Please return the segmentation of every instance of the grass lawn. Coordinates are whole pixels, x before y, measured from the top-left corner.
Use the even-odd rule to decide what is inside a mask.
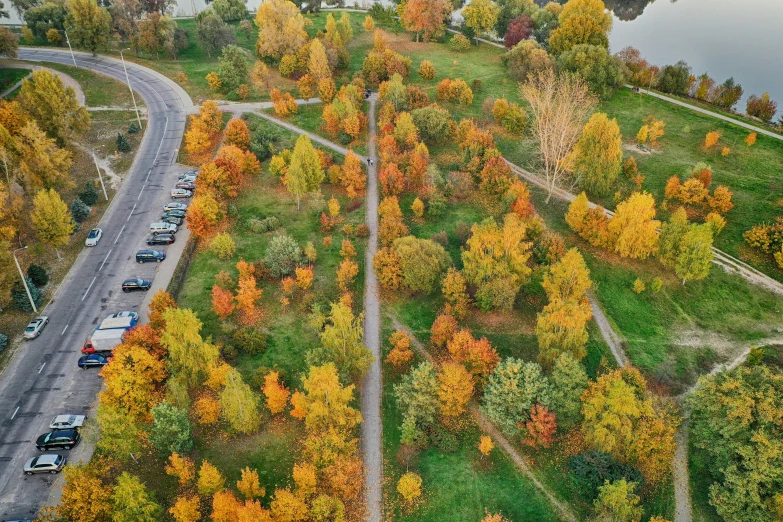
[[[625,349],[632,362],[648,376],[677,393],[718,362],[731,359],[747,346],[773,334],[783,308],[783,297],[772,294],[714,266],[706,279],[682,285],[673,273],[654,260],[636,261],[624,259],[591,246],[570,231],[564,220],[567,204],[553,199],[549,205],[543,204],[543,190],[531,189],[536,208],[551,228],[563,234],[570,245],[578,246],[590,269],[596,295],[615,327],[628,340]],[[649,289],[639,296],[631,289],[638,276],[648,285],[654,277],[661,277],[664,285],[660,293],[654,295]]]
[[[15,84],[32,72],[30,69],[4,68],[0,68],[0,91],[4,91],[8,88]]]
[[[85,69],[61,64],[41,62],[45,66],[63,72],[76,80],[84,92],[87,106],[94,107],[101,107],[108,106],[115,107],[134,108],[130,93],[126,84],[108,76],[90,71]],[[144,107],[143,101],[137,92],[135,97],[138,107]]]

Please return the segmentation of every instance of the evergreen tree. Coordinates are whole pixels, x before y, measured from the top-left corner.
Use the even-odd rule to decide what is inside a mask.
[[[127,153],[125,152],[130,152],[131,148],[126,137],[121,133],[118,132],[116,140],[116,149],[120,152]]]
[[[91,211],[90,207],[85,204],[80,198],[76,198],[73,202],[70,208],[71,213],[75,222],[80,223],[86,220],[89,216]]]
[[[16,281],[11,288],[11,297],[15,307],[19,310],[26,312],[32,312],[32,307],[23,283],[20,281]],[[34,283],[30,277],[26,277],[26,282],[33,300],[36,306],[39,306],[41,301],[42,293]]]

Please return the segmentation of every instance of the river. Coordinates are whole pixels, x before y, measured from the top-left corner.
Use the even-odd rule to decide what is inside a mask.
[[[609,0],[606,5],[613,11],[614,23],[609,39],[612,52],[616,52],[629,45],[639,49],[646,60],[660,66],[674,63],[681,59],[687,62],[696,76],[706,72],[719,83],[732,76],[744,88],[744,96],[734,109],[744,112],[747,95],[767,92],[783,108],[783,0],[658,0],[651,2],[644,0]]]

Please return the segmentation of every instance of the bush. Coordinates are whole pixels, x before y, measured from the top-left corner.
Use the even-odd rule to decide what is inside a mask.
[[[462,52],[466,51],[470,48],[471,44],[469,40],[465,36],[460,34],[455,34],[451,39],[448,45],[451,50],[457,52]]]
[[[599,487],[604,485],[605,481],[613,482],[624,478],[627,482],[633,482],[637,484],[637,491],[643,489],[644,479],[640,471],[630,466],[617,462],[608,454],[597,451],[587,451],[569,458],[569,465],[571,478],[578,492],[589,502],[597,497]]]
[[[229,233],[223,232],[215,236],[210,243],[209,250],[221,259],[228,259],[232,257],[236,250],[236,246],[235,242]]]
[[[26,312],[32,312],[32,307],[24,286],[21,281],[16,281],[13,285],[11,291],[12,300],[16,309]],[[33,300],[36,306],[39,306],[43,295],[42,293],[34,283],[30,277],[26,277],[26,281],[30,291]]]
[[[445,248],[448,247],[449,242],[448,235],[444,230],[439,232],[431,235],[430,239],[435,242],[439,244]]]
[[[442,428],[436,428],[431,436],[432,442],[437,449],[445,453],[453,453],[459,449],[459,442],[456,435]]]
[[[455,234],[459,242],[464,245],[472,233],[471,229],[471,225],[461,221],[458,221],[455,226]]]
[[[370,234],[370,230],[367,224],[362,223],[356,227],[355,234],[357,237],[361,237],[364,238],[369,237]]]
[[[243,352],[252,355],[262,354],[268,347],[269,337],[262,329],[249,326],[238,329],[233,336],[233,341],[237,349]]]
[[[475,92],[479,92],[482,88],[483,85],[480,79],[474,79],[472,82],[472,90]]]
[[[87,205],[80,199],[76,198],[73,202],[70,208],[71,213],[73,218],[75,222],[80,223],[84,221],[90,216],[91,208]]]
[[[280,278],[291,274],[298,265],[302,262],[303,258],[302,250],[294,239],[287,234],[283,233],[274,237],[269,243],[264,260],[264,263],[269,270],[271,276],[275,278]]]
[[[238,355],[237,349],[232,345],[221,345],[220,348],[220,353],[223,358],[227,361],[232,361],[236,359]]]
[[[78,198],[85,204],[91,207],[95,205],[98,201],[99,195],[94,182],[88,181],[85,185],[84,190],[78,194]]]
[[[0,333],[0,352],[2,352],[6,347],[8,343],[8,337],[5,335]]]
[[[41,288],[45,286],[48,283],[49,279],[48,273],[44,267],[37,265],[33,264],[28,267],[27,273],[28,277],[32,280],[36,287]]]
[[[139,126],[135,123],[131,123],[127,131],[127,133],[132,134],[139,132],[140,130]]]
[[[116,149],[120,152],[127,153],[125,152],[130,152],[131,148],[126,137],[121,133],[118,132],[116,140]]]
[[[263,219],[253,218],[249,218],[246,223],[247,228],[256,233],[264,233],[275,230],[280,226],[279,220],[275,216],[270,216]]]

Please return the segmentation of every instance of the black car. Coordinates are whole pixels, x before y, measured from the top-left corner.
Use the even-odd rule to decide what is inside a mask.
[[[37,448],[41,451],[56,449],[71,449],[77,445],[81,438],[77,429],[65,429],[63,430],[54,430],[48,433],[42,435],[37,438],[36,443]]]
[[[108,364],[109,360],[107,356],[102,354],[97,353],[93,353],[85,356],[80,357],[77,363],[80,368],[85,369],[96,367],[102,367]]]
[[[154,235],[147,239],[146,242],[149,245],[167,245],[171,244],[175,242],[175,236],[171,234],[157,234],[159,235]]]
[[[169,215],[163,215],[161,219],[161,222],[174,224],[180,226],[183,222],[184,218],[182,217],[173,216]]]
[[[156,262],[162,262],[166,257],[165,253],[154,250],[139,250],[136,254],[136,259],[137,263]]]
[[[123,292],[128,292],[140,290],[146,291],[150,289],[151,285],[151,281],[141,279],[137,278],[134,278],[126,280],[122,283],[122,288]]]
[[[171,210],[166,210],[161,217],[164,219],[168,217],[173,217],[184,218],[186,214],[186,210],[174,209],[169,209]]]

